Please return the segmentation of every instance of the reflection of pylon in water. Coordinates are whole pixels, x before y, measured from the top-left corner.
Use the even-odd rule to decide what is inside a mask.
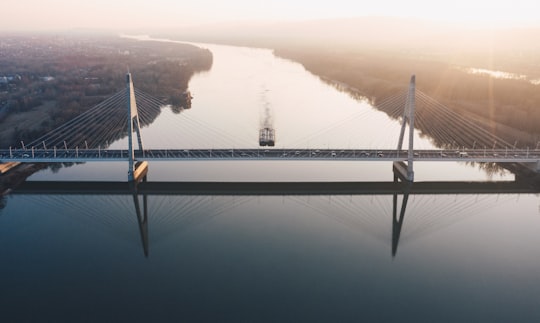
[[[259,131],[259,146],[275,146],[275,131],[273,127],[272,113],[270,104],[266,97],[267,88],[262,93],[262,99],[264,107],[264,116],[261,123],[261,127]]]

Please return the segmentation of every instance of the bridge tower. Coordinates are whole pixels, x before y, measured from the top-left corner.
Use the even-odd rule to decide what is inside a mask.
[[[409,138],[408,145],[409,143],[408,152],[406,170],[405,172],[403,163],[394,163],[394,170],[401,170],[406,180],[410,182],[414,181],[413,158],[414,160],[414,134],[415,100],[415,75],[412,75],[411,78],[408,93],[404,110],[402,125],[397,149],[399,153],[402,149],[404,136],[406,127],[408,122],[409,128]]]
[[[133,181],[137,180],[140,176],[136,173],[138,166],[142,169],[148,166],[146,165],[136,165],[135,160],[135,150],[133,142],[134,140],[134,130],[136,133],[139,150],[144,155],[142,140],[140,129],[140,123],[138,115],[138,111],[135,97],[131,73],[126,73],[126,94],[127,98],[128,120],[128,154],[129,162],[128,177],[128,181]]]

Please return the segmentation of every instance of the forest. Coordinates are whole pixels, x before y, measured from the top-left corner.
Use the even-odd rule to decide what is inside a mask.
[[[307,70],[326,79],[342,82],[359,91],[377,107],[378,102],[406,88],[412,74],[416,75],[417,89],[425,93],[455,112],[467,116],[478,123],[489,123],[494,134],[510,142],[518,141],[522,146],[528,145],[534,147],[540,136],[540,86],[525,79],[500,79],[487,74],[472,74],[457,66],[439,61],[405,57],[391,52],[347,51],[342,52],[320,48],[315,49],[295,48],[288,47],[275,50],[277,55],[302,63]],[[461,129],[455,129],[458,133]]]
[[[189,107],[184,101],[183,93],[187,90],[189,81],[195,73],[210,69],[212,65],[212,54],[207,49],[201,49],[191,45],[132,40],[116,37],[104,37],[60,35],[1,35],[0,43],[0,147],[17,146],[22,142],[34,139],[82,113],[125,87],[125,75],[128,71],[132,73],[136,88],[161,99],[166,104],[172,104],[174,108]]]

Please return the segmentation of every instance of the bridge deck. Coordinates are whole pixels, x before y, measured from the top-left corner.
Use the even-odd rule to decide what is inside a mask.
[[[350,161],[407,161],[407,151],[401,151],[385,149],[247,149],[232,149],[148,149],[143,152],[137,151],[135,156],[137,160],[146,161],[178,161],[201,160],[305,160],[314,161],[318,160],[323,161],[333,160]],[[96,149],[25,149],[2,149],[0,153],[0,162],[43,162],[47,163],[64,162],[89,162],[128,161],[128,150]],[[414,161],[444,162],[474,162],[517,163],[536,162],[540,161],[540,150],[518,149],[477,149],[473,150],[414,150]]]

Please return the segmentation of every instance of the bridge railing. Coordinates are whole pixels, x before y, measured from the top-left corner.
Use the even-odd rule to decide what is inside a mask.
[[[405,150],[385,149],[281,149],[277,148],[267,149],[256,148],[252,149],[230,148],[232,149],[147,149],[135,152],[135,159],[140,160],[178,160],[201,159],[214,160],[239,159],[304,160],[384,160],[401,161],[407,159],[409,153]],[[112,160],[128,160],[128,150],[124,149],[24,149],[0,149],[0,161],[45,162],[85,161]],[[413,150],[413,156],[415,160],[443,161],[448,160],[490,162],[535,161],[540,160],[540,150],[522,149],[470,149],[438,150]]]

